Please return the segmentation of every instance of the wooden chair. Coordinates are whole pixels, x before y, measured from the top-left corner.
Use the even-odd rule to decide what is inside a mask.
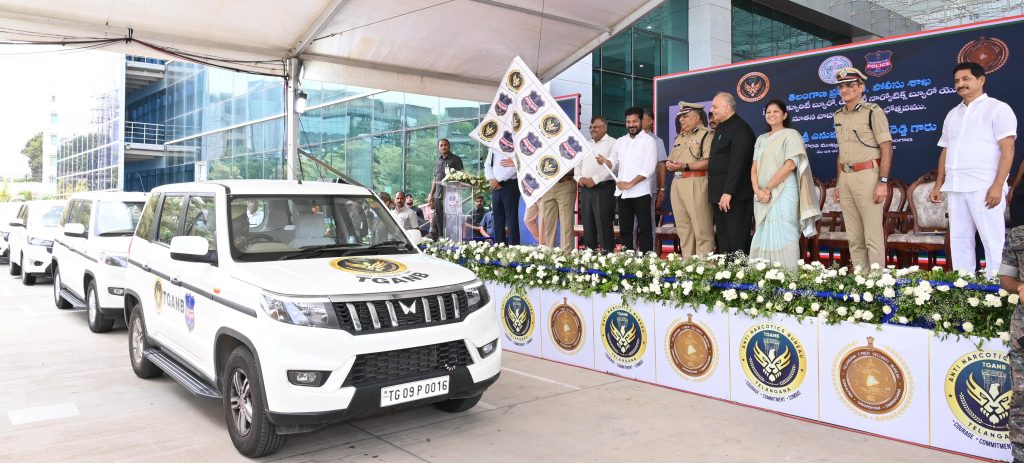
[[[951,268],[948,227],[947,207],[945,198],[939,203],[932,203],[928,197],[934,185],[937,175],[935,169],[914,181],[906,191],[909,204],[909,213],[889,213],[900,219],[893,221],[894,225],[901,220],[905,223],[911,223],[910,229],[905,232],[890,233],[887,237],[887,249],[891,249],[896,253],[898,265],[902,267],[916,264],[918,254],[922,252],[928,253],[928,264],[930,268],[937,264],[937,253],[941,251],[945,253],[946,259],[944,267],[947,269]]]
[[[819,202],[823,218],[816,223],[817,234],[811,241],[810,248],[814,258],[820,261],[827,266],[837,262],[843,265],[849,262],[847,235],[845,229],[841,209],[839,202],[833,199],[833,193],[836,187],[836,179],[819,183],[822,196]],[[828,257],[823,259],[819,256],[822,247],[828,247]],[[836,258],[837,250],[840,255]],[[844,258],[844,249],[846,254]]]
[[[674,221],[674,214],[670,211],[656,211],[656,219],[654,231],[655,237],[655,247],[660,254],[661,250],[660,246],[663,241],[668,240],[673,243],[673,252],[677,253],[681,253],[681,242],[676,231],[676,227]]]

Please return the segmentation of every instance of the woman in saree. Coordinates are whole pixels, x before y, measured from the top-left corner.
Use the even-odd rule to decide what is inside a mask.
[[[755,196],[754,210],[756,229],[752,240],[750,257],[764,259],[773,263],[778,262],[786,268],[795,268],[800,257],[800,235],[810,237],[816,233],[815,223],[821,216],[817,200],[814,195],[812,176],[802,137],[796,130],[790,128],[791,121],[784,102],[772,99],[765,107],[765,119],[768,125],[768,132],[761,135],[755,142],[751,179]]]

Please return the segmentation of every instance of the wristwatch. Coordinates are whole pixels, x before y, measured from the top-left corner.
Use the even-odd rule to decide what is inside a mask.
[[[688,163],[685,163],[683,169],[684,172],[686,172],[690,171],[690,167]]]
[[[889,179],[890,178],[882,176],[884,177],[880,177],[879,180],[881,183],[886,184],[889,182]]]

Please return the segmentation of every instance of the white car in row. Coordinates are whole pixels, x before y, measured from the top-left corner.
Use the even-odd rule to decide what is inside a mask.
[[[90,192],[73,194],[68,201],[60,221],[61,231],[54,240],[52,256],[53,294],[57,308],[86,307],[88,324],[91,331],[98,333],[110,331],[115,321],[123,316],[124,284],[128,249],[146,199],[146,193]]]
[[[0,262],[9,263],[9,250],[8,239],[11,228],[10,222],[14,220],[22,204],[18,202],[5,202],[0,204]]]
[[[21,203],[17,216],[8,224],[12,227],[8,239],[10,255],[9,270],[12,276],[21,275],[23,284],[34,285],[38,276],[50,276],[51,250],[58,228],[65,201],[61,200],[40,200]]]

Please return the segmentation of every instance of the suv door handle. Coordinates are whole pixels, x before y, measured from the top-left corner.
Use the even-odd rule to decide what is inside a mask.
[[[181,284],[181,283],[180,279],[176,277],[172,277],[171,279],[170,277],[170,281],[173,285],[180,286]]]
[[[150,265],[146,264],[142,264],[141,267],[144,271],[149,272],[151,269]]]

